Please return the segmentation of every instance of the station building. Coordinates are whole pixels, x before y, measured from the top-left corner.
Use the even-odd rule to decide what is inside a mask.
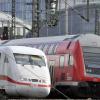
[[[10,39],[11,34],[12,30],[12,16],[3,12],[0,12],[0,38],[9,39]],[[22,20],[16,17],[15,22],[16,25],[15,30],[14,38],[21,38],[25,37],[27,33],[28,33],[31,28],[32,27],[28,24],[27,24]]]

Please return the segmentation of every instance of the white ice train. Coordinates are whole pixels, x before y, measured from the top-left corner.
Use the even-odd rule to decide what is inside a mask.
[[[0,46],[0,91],[1,93],[4,92],[8,95],[15,96],[35,97],[39,97],[37,98],[43,97],[47,97],[50,92],[51,83],[50,80],[50,76],[47,64],[47,60],[45,54],[40,50],[34,48],[21,46]]]

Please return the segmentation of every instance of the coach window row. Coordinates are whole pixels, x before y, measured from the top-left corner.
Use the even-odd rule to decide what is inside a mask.
[[[74,63],[73,56],[69,54],[66,54],[66,56],[62,55],[60,57],[60,67],[64,68],[62,67],[64,67],[64,62],[66,58],[66,63],[68,67],[73,66]]]
[[[40,44],[40,45],[34,45],[33,47],[37,48],[44,51],[46,53],[46,51],[47,51],[47,54],[54,54],[56,52],[56,48],[57,48],[58,44]],[[48,50],[48,51],[47,50]]]

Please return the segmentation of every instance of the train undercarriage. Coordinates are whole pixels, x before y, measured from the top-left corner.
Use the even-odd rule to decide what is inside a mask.
[[[66,95],[71,98],[83,98],[83,99],[87,98],[91,98],[100,99],[100,83],[92,82],[81,82],[77,85],[79,86],[74,86],[66,85],[68,86],[64,85],[57,85],[56,88],[57,89]]]

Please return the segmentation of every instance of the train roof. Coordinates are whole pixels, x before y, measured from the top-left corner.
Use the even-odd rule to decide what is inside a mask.
[[[25,44],[24,43],[30,44],[31,42],[31,44],[34,43],[32,44],[37,43],[50,43],[48,42],[52,43],[50,42],[55,42],[64,40],[65,36],[69,39],[76,37],[78,35],[67,35],[63,36],[54,36],[46,37],[32,38],[19,39],[7,41],[7,42],[3,44],[8,45],[15,45],[16,44],[17,45],[21,43]],[[2,41],[2,43],[3,43],[3,42]]]
[[[33,55],[37,55],[44,56],[45,55],[41,50],[34,48],[22,46],[1,46],[0,49],[1,50],[5,51],[4,50],[7,52],[7,49],[11,50],[13,53],[26,54]]]
[[[100,47],[100,36],[94,34],[88,33],[87,34],[83,34],[71,35],[55,36],[49,37],[44,37],[34,38],[20,39],[6,41],[2,42],[2,44],[7,45],[16,45],[25,44],[29,44],[44,43],[49,43],[61,41],[72,40],[72,41],[75,40],[79,40],[82,47],[83,46],[87,46]]]
[[[83,46],[87,46],[96,47],[100,47],[100,36],[99,35],[91,34],[83,34],[81,35],[74,40],[79,40],[82,47]]]

